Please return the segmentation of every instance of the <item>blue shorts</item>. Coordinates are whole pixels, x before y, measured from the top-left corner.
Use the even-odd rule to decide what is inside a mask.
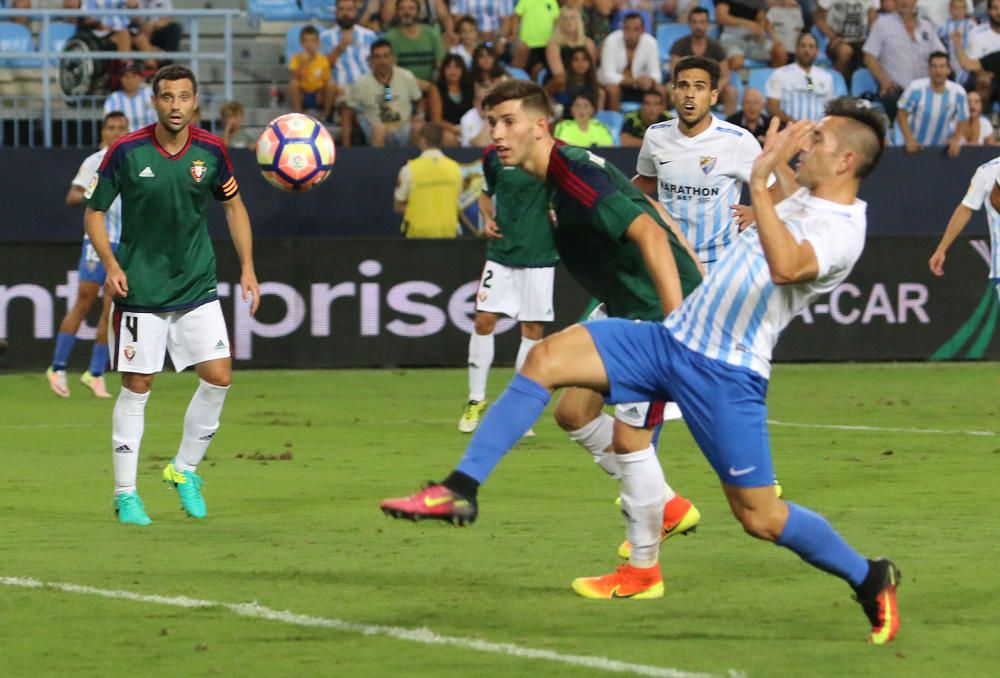
[[[308,92],[303,94],[303,109],[317,109],[321,107],[318,104],[318,92]]]
[[[681,344],[661,323],[608,319],[583,323],[592,337],[606,369],[611,391],[605,400],[612,403],[673,399],[678,404],[691,433],[722,482],[739,487],[758,487],[772,485],[774,478],[766,421],[767,413],[765,401],[768,381],[751,370],[708,358]]]
[[[82,247],[81,256],[79,262],[79,282],[85,281],[97,283],[99,285],[103,285],[106,277],[106,272],[95,249],[89,240],[85,240]],[[113,251],[117,250],[117,246],[113,245]]]

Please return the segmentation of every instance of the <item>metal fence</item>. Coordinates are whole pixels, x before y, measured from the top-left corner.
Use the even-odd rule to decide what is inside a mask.
[[[190,50],[182,52],[92,51],[86,53],[86,58],[97,60],[116,60],[126,56],[131,59],[161,59],[166,55],[173,61],[186,61],[200,81],[200,64],[206,61],[223,62],[223,98],[231,100],[233,93],[232,53],[233,49],[233,18],[242,12],[232,9],[170,10],[74,10],[0,9],[0,22],[25,16],[40,23],[37,50],[27,51],[3,50],[1,61],[9,64],[31,59],[41,63],[31,68],[40,71],[42,96],[18,95],[0,96],[0,145],[40,145],[45,147],[93,145],[100,119],[104,95],[68,95],[53,91],[52,78],[63,60],[81,58],[81,54],[52,50],[50,37],[53,22],[64,19],[72,21],[86,17],[115,16],[142,17],[169,17],[186,22]],[[201,51],[199,19],[223,18],[223,51]],[[211,97],[201,96],[202,106],[211,105]],[[20,70],[30,69],[14,66]]]

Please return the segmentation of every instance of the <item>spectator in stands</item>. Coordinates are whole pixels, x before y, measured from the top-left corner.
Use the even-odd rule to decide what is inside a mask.
[[[826,52],[834,68],[843,74],[848,81],[852,73],[861,66],[863,58],[863,46],[870,28],[877,18],[880,0],[818,0],[813,15],[815,25],[826,37],[828,41]]]
[[[988,22],[979,25],[969,33],[967,51],[957,36],[952,35],[951,46],[955,51],[963,70],[973,72],[975,77],[975,87],[988,105],[1000,99],[1000,89],[996,75],[1000,70],[997,66],[999,57],[990,56],[1000,52],[1000,1],[990,0],[987,6]]]
[[[970,0],[949,0],[949,15],[943,24],[938,25],[938,36],[948,48],[950,63],[954,80],[965,87],[974,86],[969,84],[970,74],[964,70],[959,62],[955,47],[952,43],[952,33],[958,33],[960,41],[967,53],[970,45],[969,38],[972,31],[978,25],[970,13],[971,5]]]
[[[356,24],[374,32],[382,32],[383,28],[382,16],[382,4],[381,0],[358,0],[358,2],[354,3],[355,7]]]
[[[603,110],[605,106],[605,92],[598,83],[595,65],[586,47],[576,47],[571,50],[569,68],[564,87],[559,91],[552,93],[553,99],[563,107],[563,118],[571,117],[571,105],[575,98],[581,94],[587,95],[597,103],[598,110]]]
[[[174,52],[178,51],[183,34],[183,29],[181,25],[168,16],[142,17],[137,19],[139,29],[133,40],[133,46],[140,51],[159,51]],[[167,13],[173,11],[172,0],[141,0],[141,9],[155,10]],[[167,64],[162,60],[151,65],[157,67]]]
[[[783,66],[787,59],[786,49],[780,43],[776,43],[770,33],[770,29],[765,12],[767,8],[767,0],[716,0],[716,19],[721,29],[720,42],[726,50],[730,69],[736,71],[743,69],[747,58],[768,63],[773,67]]]
[[[470,71],[472,82],[476,84],[485,84],[491,86],[503,80],[510,79],[511,77],[497,59],[490,47],[484,44],[480,44],[473,50],[473,64]]]
[[[245,114],[244,106],[239,101],[225,101],[219,110],[223,129],[222,138],[224,144],[230,148],[240,148],[251,149],[255,147],[256,139],[249,131],[242,127]]]
[[[696,6],[688,12],[688,23],[691,33],[675,41],[670,50],[670,60],[669,71],[673,74],[676,63],[683,57],[692,56],[707,57],[719,62],[721,73],[719,84],[719,101],[723,104],[724,115],[732,115],[737,109],[739,92],[730,81],[730,71],[726,56],[726,51],[719,42],[709,37],[710,19],[708,10],[700,6]]]
[[[19,9],[26,10],[32,8],[32,0],[8,0],[7,4],[0,4],[0,7],[11,9]],[[30,20],[31,18],[28,14],[23,16],[9,17],[5,17],[4,20],[30,27]]]
[[[458,146],[461,135],[460,125],[462,117],[473,107],[474,93],[471,78],[461,57],[455,54],[450,54],[445,57],[434,85],[429,88],[427,98],[428,120],[440,125],[443,131],[442,146]]]
[[[938,146],[947,144],[947,155],[954,158],[958,155],[969,117],[969,110],[965,89],[948,79],[950,72],[948,53],[941,51],[930,54],[927,67],[929,76],[913,80],[904,90],[899,99],[897,121],[904,140],[906,152],[913,154],[928,146]]]
[[[863,48],[865,64],[879,84],[879,97],[890,120],[894,120],[901,91],[914,80],[925,75],[930,53],[945,50],[933,25],[925,19],[918,18],[914,11],[914,0],[895,0],[896,12],[879,16],[872,27]]]
[[[452,14],[473,16],[484,41],[493,43],[496,55],[500,58],[513,43],[516,37],[516,33],[514,29],[514,0],[451,0],[450,6]]]
[[[727,122],[737,125],[749,131],[763,144],[771,118],[764,113],[764,97],[761,91],[755,88],[747,88],[744,92],[741,110],[727,118]]]
[[[437,68],[446,53],[442,40],[436,29],[417,21],[417,15],[419,7],[417,0],[398,0],[397,5],[398,25],[385,33],[384,39],[391,44],[399,66],[408,70],[417,78],[429,82],[433,80]]]
[[[804,31],[805,23],[802,8],[797,0],[768,0],[769,6],[765,16],[767,21],[771,28],[771,33],[775,41],[775,50],[779,47],[785,51],[784,59],[780,65],[785,65],[794,62],[794,52],[798,37]]]
[[[123,65],[120,74],[121,89],[108,96],[103,105],[103,111],[105,115],[114,111],[120,111],[125,114],[131,126],[130,131],[136,131],[142,128],[156,123],[158,118],[152,103],[153,93],[151,87],[146,85],[141,74],[141,67],[134,62],[129,61]]]
[[[514,11],[512,28],[517,36],[513,54],[513,66],[527,71],[533,80],[546,64],[546,48],[561,10],[556,0],[518,0]]]
[[[620,111],[621,101],[637,102],[641,101],[642,93],[659,87],[662,76],[658,45],[654,37],[645,32],[643,17],[635,13],[627,13],[624,18],[622,28],[611,33],[605,40],[602,46],[598,80],[606,88],[608,96],[608,109]]]
[[[454,238],[459,234],[458,211],[458,201],[462,183],[461,169],[457,163],[444,155],[440,149],[443,133],[442,127],[435,122],[428,122],[421,128],[416,142],[421,151],[420,157],[406,163],[400,171],[394,195],[394,209],[403,215],[401,231],[406,238]]]
[[[564,0],[562,7],[576,9],[580,14],[585,34],[599,47],[611,32],[611,24],[613,15],[618,11],[619,0]]]
[[[368,60],[371,46],[377,39],[375,32],[363,26],[357,24],[358,10],[354,0],[337,0],[335,17],[336,25],[321,33],[321,43],[331,47],[327,57],[331,67],[338,98],[344,98],[348,87],[369,71]]]
[[[460,123],[461,131],[461,146],[485,148],[490,142],[490,128],[485,122],[482,106],[483,97],[492,89],[490,85],[475,84],[474,89],[474,106],[462,118]]]
[[[440,24],[442,37],[450,44],[455,43],[454,28],[454,23],[445,0],[417,0],[418,8],[416,18],[417,22],[433,27]],[[381,11],[381,22],[383,29],[387,30],[399,25],[398,0],[382,0]]]
[[[560,121],[555,127],[553,136],[569,144],[584,147],[609,147],[614,145],[612,133],[602,122],[594,118],[596,110],[596,101],[584,94],[580,94],[573,100],[571,108],[572,118]]]
[[[818,49],[816,38],[810,33],[801,33],[796,45],[795,63],[776,69],[767,80],[765,88],[768,114],[772,117],[778,117],[784,124],[802,119],[818,121],[824,117],[827,102],[834,98],[834,83],[832,75],[827,70],[815,65]]]
[[[322,111],[322,115],[325,120],[330,120],[337,94],[335,85],[331,78],[331,70],[328,58],[319,52],[320,44],[319,30],[315,26],[307,25],[300,30],[300,44],[303,51],[295,54],[289,62],[290,77],[289,92],[294,112],[301,112],[305,109],[318,109]]]
[[[664,95],[655,89],[644,93],[641,108],[626,114],[624,120],[620,135],[620,144],[624,147],[641,147],[646,129],[651,125],[666,121],[673,117],[666,111]]]
[[[967,93],[967,98],[969,109],[969,120],[962,137],[962,144],[974,146],[992,146],[997,145],[994,135],[995,130],[989,118],[983,115],[982,97],[974,90]]]
[[[551,94],[561,91],[565,88],[567,77],[574,48],[583,47],[589,52],[592,62],[596,63],[598,54],[594,40],[586,36],[580,10],[567,4],[561,10],[552,34],[546,46],[546,61],[548,73],[544,88]]]
[[[475,21],[472,17],[466,16],[462,16],[457,20],[458,43],[449,49],[449,53],[456,54],[462,57],[467,69],[472,69],[473,53],[477,45],[481,44],[481,38]]]
[[[132,35],[129,30],[130,20],[126,15],[104,15],[83,18],[82,23],[93,32],[96,37],[111,40],[119,52],[127,52],[132,50]],[[83,10],[103,9],[114,10],[122,10],[130,6],[134,8],[138,6],[137,0],[84,0]]]
[[[371,47],[369,59],[371,70],[349,87],[345,105],[341,113],[341,124],[344,130],[341,145],[347,147],[351,146],[350,133],[356,115],[368,142],[374,147],[382,147],[388,144],[405,146],[410,144],[414,105],[423,106],[422,92],[417,80],[411,72],[396,65],[391,43],[384,39],[378,39]]]

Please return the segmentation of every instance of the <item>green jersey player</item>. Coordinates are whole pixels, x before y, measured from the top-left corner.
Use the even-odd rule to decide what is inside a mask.
[[[253,266],[251,228],[226,149],[220,139],[189,124],[198,106],[197,81],[188,68],[172,65],[159,70],[151,83],[158,122],[119,139],[109,150],[87,192],[86,230],[107,272],[106,292],[114,297],[110,340],[112,367],[122,373],[122,388],[113,413],[112,439],[116,512],[121,523],[145,525],[151,522],[135,489],[145,410],[155,373],[161,371],[167,350],[177,372],[193,364],[201,381],[185,414],[183,436],[176,456],[164,469],[163,478],[178,491],[183,509],[192,517],[204,518],[207,512],[196,470],[219,426],[219,418],[231,380],[231,355],[227,329],[220,305],[213,246],[208,234],[205,207],[209,195],[223,202],[226,219],[242,267],[241,284],[243,300],[250,303],[250,314],[257,312],[259,288]],[[112,251],[104,225],[105,213],[118,195],[122,200],[122,231],[117,252]]]

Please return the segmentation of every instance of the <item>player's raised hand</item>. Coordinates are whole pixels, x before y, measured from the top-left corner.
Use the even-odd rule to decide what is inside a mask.
[[[499,239],[503,238],[499,228],[495,221],[491,219],[486,219],[483,229],[484,236],[488,239]]]
[[[242,273],[240,282],[243,302],[250,303],[250,315],[254,315],[259,307],[260,295],[260,288],[254,271],[250,270]]]
[[[108,270],[105,283],[106,292],[113,297],[126,297],[128,294],[128,289],[127,276],[120,267],[116,265],[113,269]]]
[[[944,275],[944,271],[943,267],[946,257],[944,251],[937,249],[933,254],[929,261],[929,268],[934,275],[939,277]]]
[[[816,123],[810,120],[801,120],[790,123],[784,129],[779,131],[780,120],[775,116],[770,123],[762,152],[753,163],[751,174],[751,181],[766,181],[781,162],[787,163],[793,155],[801,149],[805,139],[815,129]]]

